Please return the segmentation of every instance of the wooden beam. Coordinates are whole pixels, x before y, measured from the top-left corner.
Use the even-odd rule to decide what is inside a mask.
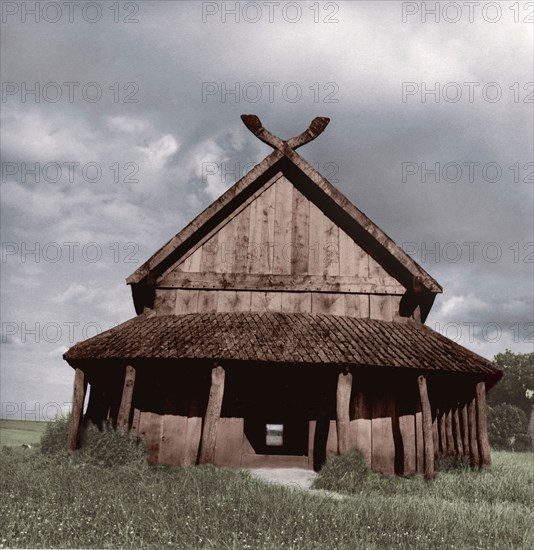
[[[487,419],[486,392],[485,383],[486,382],[482,381],[476,384],[476,401],[477,433],[477,437],[480,456],[480,466],[485,467],[489,466],[491,462],[489,442],[488,436]]]
[[[454,439],[453,435],[452,420],[452,412],[451,407],[452,406],[448,405],[448,409],[446,415],[445,423],[446,427],[446,437],[447,451],[447,455],[451,456],[455,455]]]
[[[347,276],[292,274],[219,273],[170,271],[157,282],[157,288],[252,290],[277,291],[303,291],[332,292],[403,295],[407,290],[400,284],[378,284],[374,278],[359,278]]]
[[[225,375],[224,368],[217,366],[211,370],[211,385],[207,407],[202,428],[201,445],[199,459],[199,464],[213,463],[214,459],[218,424],[222,407],[224,391]]]
[[[460,456],[464,455],[462,436],[458,406],[456,405],[453,412],[453,429],[455,445],[455,449]]]
[[[426,479],[433,479],[435,476],[434,451],[432,424],[432,417],[430,404],[428,394],[426,379],[422,374],[418,378],[419,393],[421,404],[423,420],[424,461],[424,475]]]
[[[69,451],[74,451],[77,449],[79,441],[79,430],[82,417],[86,388],[86,383],[83,370],[77,368],[75,372],[74,387],[73,391],[72,406],[70,423],[68,436],[67,447]]]
[[[468,406],[467,402],[461,404],[461,423],[462,427],[463,447],[465,455],[469,455],[469,435],[468,412]]]
[[[468,418],[469,440],[469,450],[470,460],[471,466],[475,467],[479,465],[479,456],[477,438],[476,404],[475,402],[476,400],[474,395],[468,404]]]
[[[339,373],[338,378],[336,397],[336,419],[338,447],[338,453],[341,454],[348,452],[350,445],[350,416],[349,412],[352,383],[352,375],[348,370],[343,372]]]
[[[136,376],[136,372],[135,368],[131,366],[127,366],[125,370],[125,376],[121,401],[117,419],[117,427],[126,431],[128,430],[135,381]]]

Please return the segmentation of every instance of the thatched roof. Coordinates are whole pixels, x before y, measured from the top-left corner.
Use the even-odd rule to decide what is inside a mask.
[[[424,325],[408,320],[401,322],[390,322],[341,316],[275,312],[269,313],[210,313],[156,316],[151,313],[141,315],[70,348],[63,357],[71,364],[79,360],[143,359],[204,359],[306,364],[336,364],[360,366],[380,366],[439,371],[478,373],[500,377],[500,371],[487,360],[459,345]]]

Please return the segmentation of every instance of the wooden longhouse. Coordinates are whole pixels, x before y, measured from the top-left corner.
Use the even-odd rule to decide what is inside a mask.
[[[372,470],[389,474],[423,473],[433,478],[437,455],[469,456],[473,466],[490,464],[486,414],[486,392],[502,375],[490,362],[423,325],[441,286],[367,217],[294,151],[324,131],[329,119],[317,118],[302,135],[283,141],[264,129],[256,116],[244,114],[243,121],[255,135],[275,150],[198,216],[129,277],[137,317],[74,346],[63,356],[75,370],[73,409],[68,448],[77,448],[82,419],[100,424],[105,419],[146,439],[149,462],[179,465],[205,463],[230,466],[319,468],[328,456],[359,448]],[[84,401],[88,385],[90,390],[84,419]]]

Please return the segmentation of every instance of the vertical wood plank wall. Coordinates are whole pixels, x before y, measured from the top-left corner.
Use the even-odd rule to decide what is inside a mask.
[[[406,289],[384,269],[316,205],[295,188],[288,179],[281,175],[271,185],[209,235],[181,261],[167,270],[158,280],[162,280],[169,274],[194,274],[201,280],[202,274],[289,275],[328,277],[342,277],[352,282],[376,285],[377,293],[321,292],[301,289],[297,292],[284,289],[232,290],[228,288],[157,288],[155,306],[157,314],[181,314],[201,312],[252,311],[258,312],[273,311],[319,313],[379,319],[391,321],[398,315],[400,299]]]

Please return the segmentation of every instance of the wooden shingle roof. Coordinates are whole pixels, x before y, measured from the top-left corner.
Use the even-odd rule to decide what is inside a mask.
[[[335,364],[339,365],[396,367],[432,371],[448,371],[485,374],[500,378],[500,371],[490,362],[422,324],[408,320],[401,322],[390,322],[341,316],[270,312],[266,313],[211,313],[157,316],[150,313],[141,315],[70,348],[63,357],[71,364],[79,360],[148,359],[203,359],[305,364]]]

